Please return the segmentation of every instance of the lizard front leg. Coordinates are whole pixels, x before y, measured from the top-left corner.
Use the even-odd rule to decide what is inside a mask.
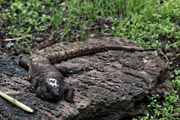
[[[31,86],[30,84],[29,89],[31,92],[35,92],[35,90],[36,90],[38,86],[39,80],[32,78],[31,81]]]
[[[74,88],[69,88],[67,94],[65,98],[65,100],[71,103],[73,103],[74,94],[75,90]]]
[[[68,102],[73,103],[74,94],[75,90],[73,87],[68,86],[67,88],[67,85],[65,89],[64,87],[64,91],[65,97],[64,99]]]

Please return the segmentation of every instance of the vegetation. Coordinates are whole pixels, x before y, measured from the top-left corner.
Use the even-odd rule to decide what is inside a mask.
[[[161,49],[164,55],[172,65],[171,71],[170,71],[172,82],[175,88],[164,97],[164,101],[158,101],[158,95],[151,96],[149,99],[149,107],[152,113],[144,117],[138,117],[133,119],[152,120],[159,119],[164,120],[169,118],[171,114],[180,112],[179,100],[180,84],[180,67],[174,64],[180,64],[178,60],[180,57],[180,0],[148,0],[144,1],[140,0],[90,0],[72,0],[66,1],[52,0],[32,0],[28,2],[24,0],[0,0],[0,27],[2,28],[0,31],[0,48],[10,53],[18,53],[19,48],[29,48],[28,51],[32,48],[37,48],[47,42],[51,44],[65,40],[74,41],[79,40],[83,40],[89,37],[97,36],[100,34],[111,34],[111,35],[129,39],[144,47],[152,47]],[[38,38],[45,38],[45,41]]]
[[[180,112],[179,97],[178,93],[180,92],[179,89],[180,91],[180,70],[175,70],[175,73],[170,73],[173,75],[171,76],[173,79],[172,83],[174,86],[174,90],[170,91],[169,93],[164,96],[164,100],[162,101],[158,101],[158,95],[154,95],[150,97],[149,98],[149,104],[148,106],[150,110],[151,113],[152,111],[152,115],[149,114],[143,117],[139,117],[132,119],[135,120],[158,120],[156,119],[163,120],[169,120],[176,119],[172,117],[172,115],[177,113],[179,114]]]

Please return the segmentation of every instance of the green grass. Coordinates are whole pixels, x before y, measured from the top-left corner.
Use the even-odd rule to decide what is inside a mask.
[[[75,31],[75,35],[79,36],[78,39],[83,40],[89,37],[93,37],[94,32],[106,33],[110,33],[116,36],[132,40],[140,45],[144,47],[148,47],[161,48],[166,51],[169,48],[173,48],[175,57],[180,55],[176,50],[178,50],[180,46],[180,0],[162,0],[165,2],[162,3],[158,0],[148,0],[144,1],[140,0],[94,0],[70,0],[62,4],[57,0],[52,1],[50,0],[32,0],[29,2],[25,2],[22,0],[8,0],[9,5],[6,5],[6,7],[2,7],[8,1],[0,0],[0,25],[3,24],[6,31],[8,31],[6,38],[17,38],[13,47],[14,50],[20,43],[24,42],[27,46],[35,42],[34,37],[35,39],[34,33],[40,32],[49,33],[55,36],[60,30],[61,32],[60,37],[58,41],[66,40],[70,39],[72,31]],[[138,117],[137,119],[147,120],[152,119],[150,120],[160,119],[162,120],[169,119],[169,115],[173,113],[180,112],[180,108],[178,104],[179,100],[178,94],[180,85],[180,70],[176,70],[170,74],[173,80],[172,82],[174,85],[174,90],[168,93],[165,97],[163,103],[158,101],[157,94],[149,98],[149,107],[151,110],[151,116],[150,114],[144,117]]]
[[[172,83],[174,87],[174,90],[171,91],[164,96],[164,100],[158,100],[158,95],[154,95],[150,97],[149,98],[149,103],[148,107],[151,113],[152,113],[151,115],[149,114],[145,116],[141,117],[140,116],[133,119],[134,120],[165,120],[171,120],[175,119],[170,116],[175,113],[180,113],[179,97],[178,93],[180,92],[180,70],[175,70],[175,71],[171,76],[174,80],[173,79]]]
[[[129,13],[129,15],[123,19],[121,20],[116,20],[115,18],[115,24],[117,24],[116,30],[114,32],[115,35],[120,37],[124,37],[133,40],[138,43],[145,47],[147,46],[160,47],[161,47],[161,43],[159,42],[160,36],[165,36],[165,38],[169,39],[174,36],[176,36],[176,40],[180,38],[179,30],[179,26],[176,26],[174,22],[175,21],[179,19],[180,11],[179,12],[180,5],[180,1],[176,0],[175,1],[177,2],[172,2],[172,0],[168,0],[166,3],[160,4],[152,0],[152,1],[157,4],[149,3],[140,10],[139,10],[134,13]],[[171,46],[176,47],[178,47],[177,44],[179,44],[179,40],[177,43],[173,43],[173,45],[167,44],[167,47]]]

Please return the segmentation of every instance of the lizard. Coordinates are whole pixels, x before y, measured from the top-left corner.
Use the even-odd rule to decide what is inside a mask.
[[[73,87],[71,87],[64,82],[64,75],[70,73],[76,73],[80,71],[76,68],[70,68],[64,67],[58,68],[52,64],[76,57],[88,55],[106,51],[111,50],[125,50],[130,52],[134,52],[136,51],[140,52],[156,50],[154,49],[145,49],[138,47],[120,46],[114,45],[108,46],[110,45],[96,45],[94,46],[89,46],[85,48],[69,49],[71,50],[60,51],[45,55],[32,58],[24,58],[22,57],[19,61],[20,66],[24,67],[24,68],[28,69],[28,78],[31,82],[29,89],[33,92],[38,96],[44,99],[51,101],[57,101],[61,98],[63,98],[67,101],[72,103],[73,101],[74,94],[75,90]]]
[[[73,101],[74,92],[74,88],[70,87],[69,85],[64,82],[64,75],[65,75],[69,73],[76,73],[76,71],[80,71],[78,69],[74,68],[70,68],[62,66],[61,67],[57,67],[51,64],[47,58],[42,56],[37,56],[39,57],[32,58],[22,57],[19,61],[20,66],[21,66],[27,69],[28,71],[27,78],[31,83],[29,87],[29,89],[31,92],[36,93],[37,96],[46,100],[52,101],[54,102],[59,100],[60,99],[65,97],[65,100],[72,103]]]

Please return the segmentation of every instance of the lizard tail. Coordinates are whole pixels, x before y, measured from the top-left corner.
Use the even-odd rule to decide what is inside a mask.
[[[133,52],[138,51],[138,52],[149,51],[156,50],[154,49],[145,49],[138,47],[121,46],[109,46],[103,45],[99,45],[97,46],[91,46],[83,48],[72,49],[68,50],[55,52],[50,54],[47,54],[46,56],[52,64],[63,61],[69,59],[76,57],[87,55],[88,55],[92,54],[106,51],[111,50],[124,50],[129,52]]]

